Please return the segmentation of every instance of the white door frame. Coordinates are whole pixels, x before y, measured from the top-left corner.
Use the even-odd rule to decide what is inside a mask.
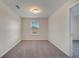
[[[70,56],[73,56],[73,41],[71,40],[73,40],[71,32],[71,20],[72,22],[71,13],[71,9],[77,5],[78,3],[79,5],[79,1],[77,2],[76,2],[70,6],[69,11],[69,25],[70,29],[69,27],[70,35],[69,33],[70,37]]]

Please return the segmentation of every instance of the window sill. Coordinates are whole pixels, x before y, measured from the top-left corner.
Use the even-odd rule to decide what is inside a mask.
[[[32,36],[40,36],[40,34],[32,34]]]

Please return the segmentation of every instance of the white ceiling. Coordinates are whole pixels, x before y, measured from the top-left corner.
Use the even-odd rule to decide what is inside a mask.
[[[1,0],[8,5],[8,6],[22,17],[48,17],[52,14],[65,3],[69,0]],[[35,7],[35,6],[42,10],[42,12],[37,15],[33,15],[29,10],[31,9],[29,8]],[[20,7],[20,9],[17,9],[16,6],[17,5],[21,6]]]

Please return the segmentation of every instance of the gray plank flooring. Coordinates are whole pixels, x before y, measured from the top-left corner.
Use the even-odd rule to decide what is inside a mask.
[[[44,40],[40,41],[22,41],[12,49],[1,58],[68,58],[68,56],[66,55],[56,47],[48,41],[42,41]]]

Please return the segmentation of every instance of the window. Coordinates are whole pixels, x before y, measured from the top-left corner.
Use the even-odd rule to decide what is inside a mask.
[[[39,24],[36,20],[32,20],[32,34],[36,34],[37,36],[39,28]]]

